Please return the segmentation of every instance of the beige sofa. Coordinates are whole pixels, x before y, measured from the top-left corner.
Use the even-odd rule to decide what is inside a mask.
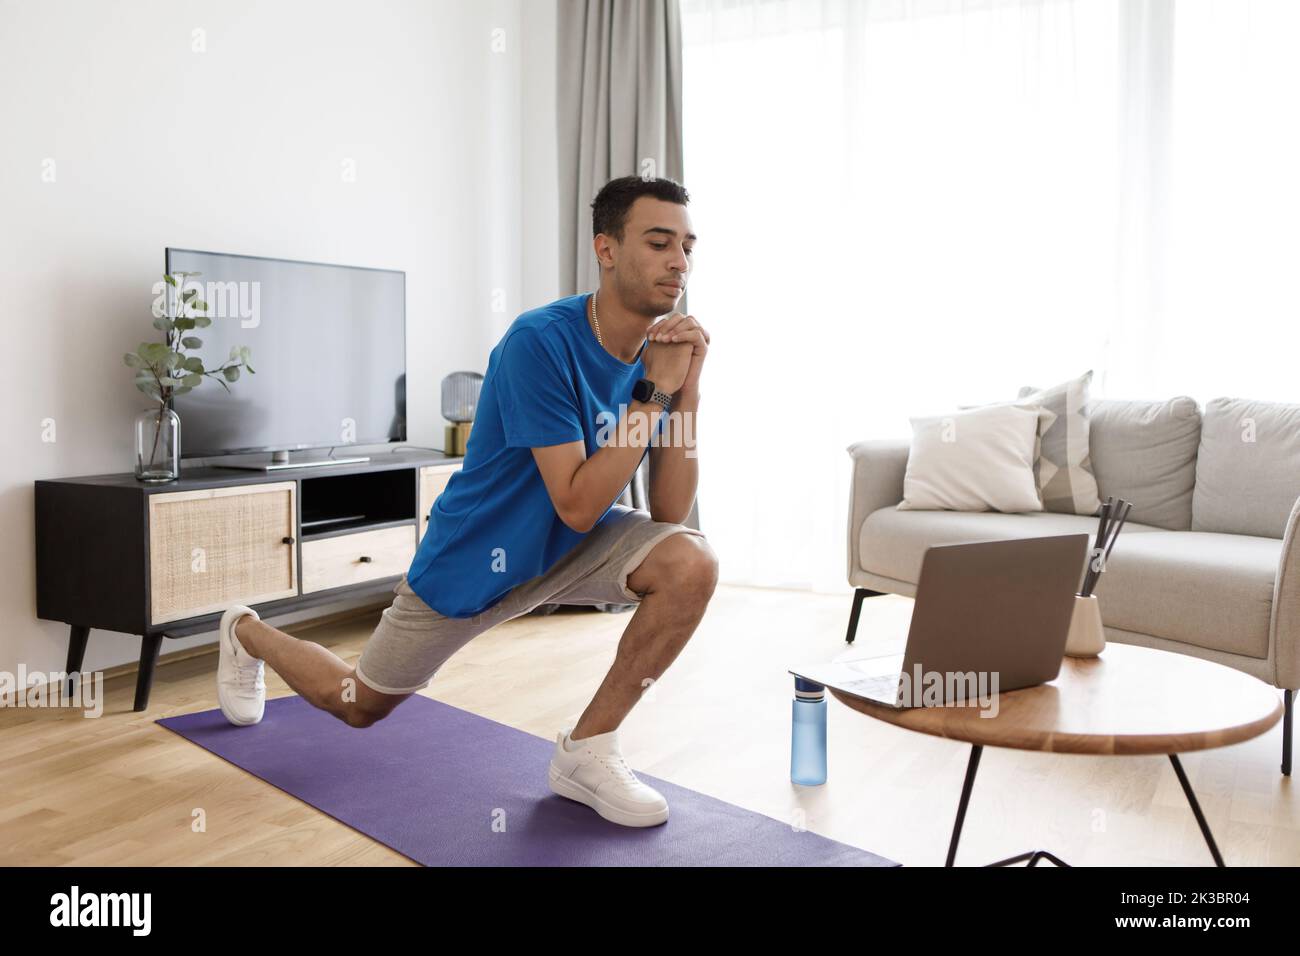
[[[1284,690],[1282,773],[1290,774],[1292,692],[1300,686],[1300,552],[1296,540],[1300,505],[1300,407],[1223,398],[1208,402],[1203,412],[1190,397],[1161,402],[1094,401],[1090,409],[1089,455],[1102,499],[1112,494],[1135,503],[1097,590],[1107,639],[1197,656],[1241,670]],[[858,442],[848,449],[853,461],[847,544],[849,582],[855,589],[847,639],[853,641],[863,598],[883,593],[914,596],[923,554],[929,545],[1083,532],[1096,535],[1097,517],[1043,512],[1018,514],[899,510],[909,449],[907,440]]]

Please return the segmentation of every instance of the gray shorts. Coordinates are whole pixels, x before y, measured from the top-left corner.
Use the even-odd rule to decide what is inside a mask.
[[[432,609],[411,590],[405,577],[395,586],[396,599],[383,613],[380,623],[365,646],[356,667],[356,678],[377,692],[396,695],[409,694],[426,687],[443,663],[474,637],[496,625],[529,612],[543,603],[586,605],[639,603],[643,596],[627,588],[627,580],[655,546],[672,534],[683,533],[703,536],[700,532],[680,524],[655,521],[644,510],[625,510],[600,524],[547,572],[515,586],[500,601],[476,617],[449,618]]]

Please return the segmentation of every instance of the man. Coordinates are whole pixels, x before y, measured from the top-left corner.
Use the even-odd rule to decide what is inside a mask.
[[[619,751],[618,728],[647,685],[660,678],[694,632],[715,589],[718,560],[700,532],[684,526],[695,499],[698,471],[693,435],[709,335],[694,318],[672,311],[685,288],[695,244],[684,188],[673,180],[626,177],[607,182],[593,202],[593,246],[601,271],[598,292],[567,297],[518,316],[491,353],[464,462],[435,503],[426,535],[354,669],[322,646],[274,630],[247,607],[231,607],[222,617],[217,695],[224,715],[238,726],[259,722],[265,705],[264,661],[306,700],[358,728],[371,726],[428,683],[447,659],[477,634],[546,603],[639,605],[621,637],[614,663],[576,724],[559,732],[548,775],[552,791],[588,805],[609,821],[632,827],[665,823],[669,809],[662,795],[635,777]],[[649,512],[614,504],[647,453],[650,461]]]

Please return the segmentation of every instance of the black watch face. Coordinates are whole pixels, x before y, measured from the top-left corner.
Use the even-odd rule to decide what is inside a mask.
[[[637,381],[633,389],[633,398],[638,401],[644,402],[649,401],[653,394],[654,388],[653,382],[646,378],[642,378]]]

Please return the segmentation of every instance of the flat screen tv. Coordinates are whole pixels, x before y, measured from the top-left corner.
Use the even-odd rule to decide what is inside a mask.
[[[242,371],[228,391],[214,379],[173,400],[181,425],[181,453],[186,459],[406,441],[405,272],[169,248],[165,256],[166,273],[200,273],[186,280],[207,305],[212,325],[188,332],[203,342],[189,353],[202,357],[205,369],[220,367],[235,347],[248,346],[253,375]]]

